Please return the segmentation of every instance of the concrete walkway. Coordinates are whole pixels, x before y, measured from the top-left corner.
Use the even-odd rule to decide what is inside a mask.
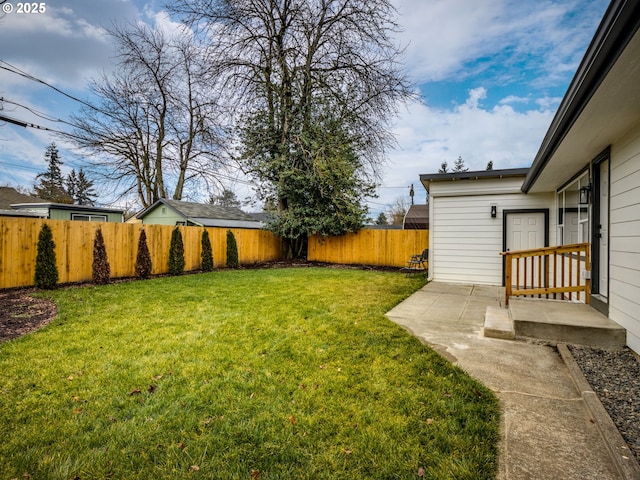
[[[594,419],[573,380],[567,367],[556,349],[546,346],[482,337],[482,330],[486,306],[499,304],[499,287],[493,287],[450,284],[431,282],[386,314],[391,320],[402,326],[496,392],[502,408],[500,457],[498,479],[503,480],[528,479],[604,480],[625,478],[611,455]]]

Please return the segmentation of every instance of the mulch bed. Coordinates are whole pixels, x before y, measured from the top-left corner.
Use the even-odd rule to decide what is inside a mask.
[[[19,290],[11,290],[0,292],[0,342],[14,339],[40,328],[49,323],[57,315],[57,308],[54,302],[49,300],[35,297],[31,295],[35,290],[31,289],[21,289]]]

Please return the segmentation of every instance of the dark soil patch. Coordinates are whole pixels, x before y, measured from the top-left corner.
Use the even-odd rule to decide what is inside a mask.
[[[365,265],[361,264],[338,264],[319,262],[310,261],[299,259],[295,259],[293,260],[283,260],[241,265],[241,269],[259,269],[282,268],[301,268],[316,267],[341,269],[369,270],[374,271],[390,271],[401,272],[399,267]]]
[[[0,292],[0,343],[9,340],[14,339],[38,329],[49,323],[54,318],[57,313],[57,308],[54,302],[46,299],[37,298],[30,295],[35,290],[26,290],[22,289]]]

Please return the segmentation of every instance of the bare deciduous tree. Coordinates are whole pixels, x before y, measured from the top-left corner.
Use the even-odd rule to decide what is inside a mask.
[[[404,222],[404,218],[408,211],[409,205],[405,197],[400,196],[395,199],[393,204],[390,208],[388,212],[390,220],[389,223],[392,225],[402,225]]]
[[[110,32],[116,43],[118,63],[114,73],[103,76],[92,83],[91,90],[101,100],[97,108],[84,107],[80,114],[72,117],[76,128],[70,138],[79,148],[99,156],[99,170],[107,180],[115,182],[123,193],[135,192],[141,204],[146,207],[159,198],[171,196],[175,199],[181,199],[187,182],[197,177],[208,179],[215,169],[214,156],[220,144],[220,131],[215,122],[220,116],[214,94],[210,88],[206,70],[207,62],[200,57],[201,51],[187,33],[181,37],[170,37],[158,30],[143,24],[134,24],[115,28]]]

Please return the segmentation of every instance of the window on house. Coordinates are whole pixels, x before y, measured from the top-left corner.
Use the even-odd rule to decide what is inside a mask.
[[[588,242],[590,238],[589,205],[579,203],[580,189],[588,185],[590,181],[589,175],[589,171],[587,170],[557,193],[558,217],[558,244],[563,245]]]
[[[105,222],[107,221],[107,217],[106,215],[84,214],[72,214],[71,217],[72,220],[80,221],[99,222]]]

